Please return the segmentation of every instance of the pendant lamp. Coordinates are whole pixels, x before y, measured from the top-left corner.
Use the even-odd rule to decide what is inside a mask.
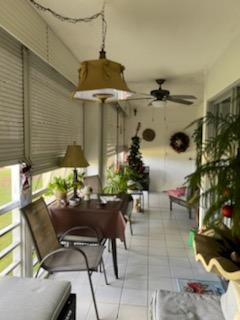
[[[98,60],[91,60],[82,62],[80,66],[79,73],[79,84],[73,98],[77,98],[87,100],[100,101],[104,102],[106,100],[110,101],[124,100],[133,94],[128,87],[124,79],[123,72],[125,67],[119,63],[106,59],[105,51],[103,49],[100,53],[100,56]]]
[[[55,11],[40,4],[34,0],[29,0],[32,5],[38,10],[52,14],[53,16],[61,21],[65,21],[71,23],[91,22],[101,16],[102,26],[102,42],[99,59],[97,60],[89,60],[81,63],[79,71],[79,84],[73,96],[75,98],[86,100],[106,102],[106,100],[111,101],[125,100],[134,93],[128,87],[124,79],[123,72],[125,67],[119,63],[106,59],[105,42],[107,30],[107,24],[105,18],[105,0],[101,11],[89,17],[81,18],[73,18],[64,16],[56,12]]]
[[[101,20],[102,18],[102,44],[98,60],[91,60],[85,61],[80,64],[79,75],[79,84],[75,92],[74,97],[79,99],[104,102],[106,101],[113,101],[124,100],[131,96],[133,93],[128,87],[125,81],[123,72],[125,69],[125,67],[119,63],[106,59],[105,43],[107,28],[107,24],[105,18],[105,4],[102,10]]]

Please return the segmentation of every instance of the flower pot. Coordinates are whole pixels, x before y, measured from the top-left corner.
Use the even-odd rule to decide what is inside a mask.
[[[56,199],[56,200],[60,201],[62,200],[66,201],[67,199],[67,192],[64,192],[57,190],[54,192]]]

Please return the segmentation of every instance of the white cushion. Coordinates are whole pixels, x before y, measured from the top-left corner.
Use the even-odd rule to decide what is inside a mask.
[[[238,283],[236,282],[230,281],[228,287],[227,292],[221,296],[221,308],[225,318],[225,320],[240,320],[240,288]]]
[[[0,279],[0,306],[1,314],[0,318],[6,320],[56,320],[69,296],[71,291],[71,284],[67,281],[59,281],[47,279],[21,278],[15,277],[5,277]]]
[[[152,304],[151,308],[152,320],[224,320],[223,314],[221,310],[220,301],[220,297],[213,295],[203,295],[191,293],[181,292],[172,292],[164,290],[156,291],[153,297]]]

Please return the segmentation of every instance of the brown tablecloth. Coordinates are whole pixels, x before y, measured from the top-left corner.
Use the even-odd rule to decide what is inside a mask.
[[[114,239],[118,238],[124,241],[124,234],[126,223],[124,216],[127,212],[127,208],[130,200],[128,195],[121,196],[121,201],[113,201],[109,202],[104,206],[100,208],[98,200],[82,201],[78,207],[64,207],[50,206],[49,210],[52,221],[55,229],[58,235],[62,234],[69,229],[73,227],[86,225],[94,228],[101,233],[104,238]],[[74,234],[78,234],[76,231]]]

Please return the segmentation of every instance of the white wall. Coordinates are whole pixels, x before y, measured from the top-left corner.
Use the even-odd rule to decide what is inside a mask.
[[[193,106],[185,106],[168,102],[166,106],[158,108],[148,107],[148,101],[144,101],[131,102],[131,110],[130,115],[126,120],[126,141],[129,146],[131,142],[131,138],[135,133],[138,121],[142,124],[140,132],[140,138],[142,135],[142,131],[147,128],[153,129],[156,134],[156,138],[151,142],[141,141],[141,151],[143,155],[143,160],[145,164],[150,166],[150,189],[156,192],[165,190],[179,186],[184,183],[184,177],[194,170],[195,148],[192,141],[188,150],[183,153],[176,153],[169,145],[169,140],[171,135],[178,131],[184,131],[190,136],[193,130],[184,128],[193,121],[201,116],[203,111],[202,105],[203,93],[201,80],[192,80],[167,83],[164,87],[169,89],[174,94],[191,94],[195,95],[199,98]],[[148,92],[155,87],[155,83],[136,84],[131,84],[131,88],[139,92]],[[135,117],[132,109],[137,108],[137,114]]]
[[[234,85],[239,82],[240,78],[240,34],[230,45],[219,57],[215,64],[210,68],[206,74],[205,85],[205,103],[211,99],[215,98]]]

